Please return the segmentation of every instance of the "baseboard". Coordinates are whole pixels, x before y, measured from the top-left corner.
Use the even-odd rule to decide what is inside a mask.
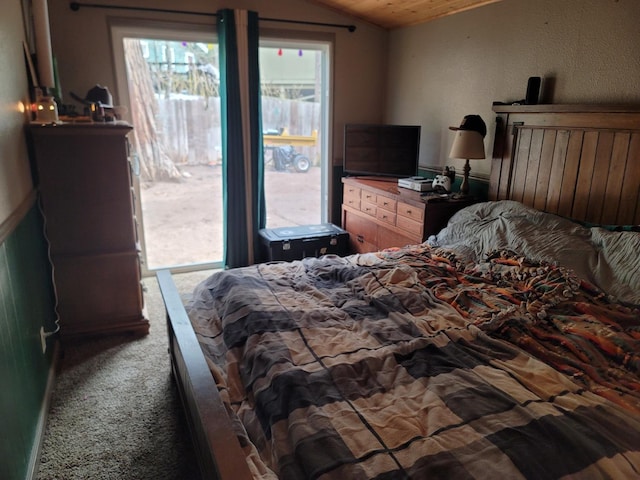
[[[30,480],[35,480],[37,477],[44,438],[48,419],[48,415],[55,382],[59,356],[60,343],[56,338],[53,348],[53,360],[49,369],[46,388],[39,414],[34,444],[31,452],[29,465],[26,478]]]

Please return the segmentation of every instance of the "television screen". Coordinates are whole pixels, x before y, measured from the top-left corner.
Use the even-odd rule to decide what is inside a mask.
[[[347,124],[344,131],[344,145],[343,168],[345,174],[402,177],[416,176],[418,171],[420,134],[421,126],[399,125]]]

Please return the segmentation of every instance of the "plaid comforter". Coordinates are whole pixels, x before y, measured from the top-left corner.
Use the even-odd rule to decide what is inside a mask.
[[[492,255],[478,265],[461,264],[453,251],[418,246],[346,258],[328,257],[288,263],[260,265],[217,273],[200,285],[188,305],[189,314],[211,368],[234,420],[256,476],[283,478],[384,479],[399,478],[473,479],[640,478],[640,381],[639,374],[640,312],[632,307],[619,305],[559,267],[529,263],[506,253]]]

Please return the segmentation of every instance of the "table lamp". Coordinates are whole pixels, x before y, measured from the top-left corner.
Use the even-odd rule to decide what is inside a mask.
[[[464,196],[468,195],[469,189],[468,179],[470,170],[469,160],[476,159],[485,159],[484,138],[486,134],[486,126],[480,115],[466,115],[459,127],[448,127],[456,132],[449,157],[456,159],[465,159],[464,174],[462,183],[460,187],[460,196]]]

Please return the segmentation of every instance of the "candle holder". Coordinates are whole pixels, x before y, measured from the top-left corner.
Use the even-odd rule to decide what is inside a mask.
[[[53,96],[44,94],[42,89],[37,88],[35,92],[35,101],[32,105],[33,118],[32,122],[41,124],[58,123],[59,119],[57,105]]]

